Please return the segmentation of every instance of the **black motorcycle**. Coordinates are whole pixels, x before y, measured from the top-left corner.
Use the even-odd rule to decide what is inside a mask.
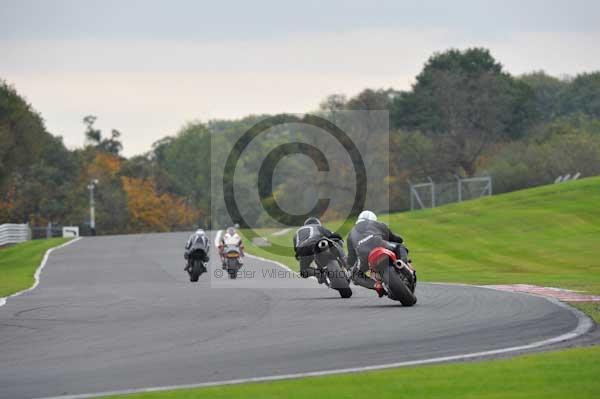
[[[186,271],[188,272],[191,282],[197,282],[203,273],[207,272],[207,268],[206,266],[209,260],[208,251],[209,253],[209,245],[207,240],[200,236],[198,236],[185,253],[184,256],[187,261]]]
[[[336,242],[327,238],[322,238],[316,244],[314,250],[314,262],[317,266],[316,277],[325,283],[329,287],[338,291],[342,298],[349,298],[353,295],[350,286],[350,280],[351,276],[347,269],[345,262],[341,256],[341,250]]]

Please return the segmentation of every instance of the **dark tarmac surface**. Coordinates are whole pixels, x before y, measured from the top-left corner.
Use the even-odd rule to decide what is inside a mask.
[[[0,398],[18,399],[186,384],[365,366],[471,353],[528,344],[561,335],[574,329],[579,321],[575,314],[542,298],[475,287],[451,285],[421,284],[417,290],[419,302],[415,307],[405,308],[386,298],[380,299],[372,292],[353,286],[354,296],[349,299],[341,299],[336,291],[318,285],[316,281],[293,278],[285,273],[285,281],[273,277],[271,270],[284,270],[272,264],[247,257],[243,269],[251,273],[245,278],[231,282],[224,279],[212,280],[206,273],[197,284],[190,283],[183,269],[183,246],[188,235],[183,233],[86,238],[53,252],[42,273],[40,285],[34,290],[9,300],[0,310]],[[218,267],[208,272],[213,276],[218,271]]]

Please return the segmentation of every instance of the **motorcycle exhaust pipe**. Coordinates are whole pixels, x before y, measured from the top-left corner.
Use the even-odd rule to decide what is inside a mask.
[[[395,263],[396,266],[398,270],[402,270],[400,269],[404,268],[408,271],[414,275],[415,273],[414,269],[408,264],[400,259],[398,259]]]
[[[327,240],[320,240],[317,245],[319,249],[323,250],[327,248],[329,246],[329,242],[328,244]]]

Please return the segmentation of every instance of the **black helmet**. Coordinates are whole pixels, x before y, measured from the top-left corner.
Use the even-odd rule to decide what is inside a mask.
[[[321,225],[321,223],[319,219],[315,217],[310,217],[305,220],[304,225]]]

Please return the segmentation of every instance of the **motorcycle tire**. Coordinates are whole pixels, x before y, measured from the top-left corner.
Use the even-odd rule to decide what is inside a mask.
[[[201,274],[206,271],[206,269],[200,260],[193,260],[193,265],[189,273],[191,282],[196,282],[198,281]]]
[[[346,275],[336,261],[331,261],[327,266],[327,272],[328,286],[335,289],[339,292],[341,298],[350,298],[352,295],[352,291],[348,280]]]
[[[402,276],[400,276],[400,272],[389,266],[382,271],[382,282],[388,291],[388,295],[390,299],[398,301],[404,306],[409,307],[415,305],[417,301],[417,299],[415,295],[405,283]]]
[[[240,267],[238,261],[235,259],[227,259],[226,264],[227,273],[228,273],[230,279],[236,279],[237,275],[237,273]]]

